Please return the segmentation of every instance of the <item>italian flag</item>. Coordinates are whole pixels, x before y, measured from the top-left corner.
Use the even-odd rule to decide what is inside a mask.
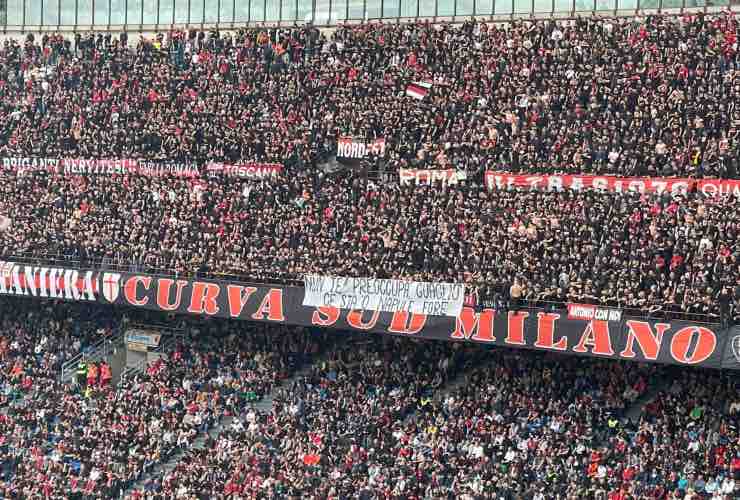
[[[428,93],[430,88],[432,87],[432,83],[423,81],[417,81],[419,82],[414,82],[408,85],[406,89],[406,95],[416,99],[421,100],[425,98]]]

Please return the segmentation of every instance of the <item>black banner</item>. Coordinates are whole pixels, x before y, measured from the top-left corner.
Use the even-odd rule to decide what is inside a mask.
[[[423,338],[542,350],[605,358],[720,368],[740,369],[740,328],[723,329],[718,326],[679,321],[661,321],[627,318],[617,321],[568,319],[566,311],[498,311],[488,308],[465,307],[457,318],[416,314],[403,311],[393,313],[303,306],[303,287],[255,286],[225,281],[180,279],[130,273],[30,266],[9,262],[0,262],[0,294],[95,302],[145,308],[157,311],[372,332]]]
[[[363,138],[355,138],[347,136],[338,137],[337,144],[337,152],[336,157],[337,161],[343,164],[351,166],[358,166],[363,160],[368,158],[372,155],[381,156],[385,155],[385,138],[380,138],[372,140],[367,140]]]

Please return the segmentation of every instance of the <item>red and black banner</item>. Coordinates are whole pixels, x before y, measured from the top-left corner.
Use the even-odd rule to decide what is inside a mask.
[[[494,171],[486,171],[484,175],[485,183],[489,190],[500,189],[507,189],[511,187],[532,188],[551,190],[574,189],[593,189],[617,192],[635,191],[640,192],[682,194],[693,191],[700,193],[708,197],[723,196],[740,196],[740,181],[729,179],[701,179],[679,178],[641,177],[623,177],[608,175],[601,176],[595,175],[551,175],[547,174],[539,175],[512,174]]]
[[[164,312],[203,315],[216,317],[372,332],[421,338],[477,343],[508,347],[534,349],[605,358],[731,369],[740,369],[740,329],[681,321],[658,321],[622,317],[619,321],[568,319],[568,311],[525,310],[505,312],[487,308],[465,306],[458,317],[430,316],[402,311],[395,313],[303,306],[303,288],[288,286],[258,286],[226,281],[171,278],[142,274],[32,266],[11,262],[0,262],[0,294],[95,302],[142,308]]]
[[[206,172],[209,177],[219,176],[230,177],[254,179],[277,178],[282,172],[283,168],[282,164],[276,163],[263,163],[255,162],[232,165],[222,163],[212,162],[206,165]]]
[[[199,178],[204,176],[213,177],[229,177],[254,179],[273,178],[279,176],[283,171],[283,164],[255,162],[233,164],[214,162],[208,162],[203,169],[196,162],[182,162],[162,160],[157,161],[134,159],[90,159],[48,158],[2,158],[0,165],[0,172],[7,172],[22,176],[37,172],[46,172],[57,175],[72,176],[80,175],[91,176],[134,175],[149,177],[164,177]]]

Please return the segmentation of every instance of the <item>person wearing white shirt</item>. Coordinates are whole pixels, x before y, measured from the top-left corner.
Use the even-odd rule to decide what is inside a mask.
[[[599,465],[597,469],[597,475],[596,473],[597,478],[602,479],[606,478],[607,472],[607,468],[603,465]]]
[[[516,457],[516,453],[513,449],[509,449],[506,453],[504,457],[504,462],[508,463],[513,461]]]
[[[721,485],[720,492],[726,495],[732,494],[734,492],[735,488],[735,480],[730,477],[726,477],[728,478],[725,478]]]

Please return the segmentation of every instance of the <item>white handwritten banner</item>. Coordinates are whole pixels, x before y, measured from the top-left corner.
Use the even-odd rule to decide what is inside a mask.
[[[333,277],[327,276],[306,276],[304,280],[305,290],[303,305],[314,307],[328,306],[345,309],[367,310],[385,312],[407,311],[412,313],[436,316],[449,316],[456,317],[461,313],[465,296],[464,285],[460,284],[405,281],[386,279]]]

